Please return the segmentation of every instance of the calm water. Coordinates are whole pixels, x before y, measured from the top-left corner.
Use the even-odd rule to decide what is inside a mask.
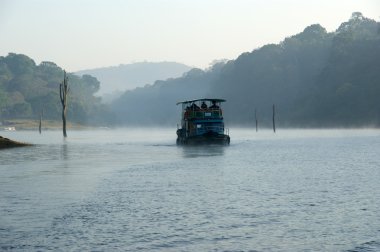
[[[380,130],[280,130],[275,134],[269,131],[261,131],[230,129],[232,144],[227,147],[176,147],[175,142],[175,129],[136,130],[69,131],[67,141],[62,140],[61,132],[55,131],[45,132],[41,135],[35,132],[0,132],[5,137],[38,144],[34,147],[0,150],[0,250],[33,251],[55,250],[62,251],[118,251],[350,251],[380,251]]]

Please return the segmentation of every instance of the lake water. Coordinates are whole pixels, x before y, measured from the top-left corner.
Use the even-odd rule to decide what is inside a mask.
[[[37,144],[32,147],[0,150],[0,250],[31,251],[208,251],[380,251],[380,130],[278,130],[276,134],[270,131],[258,131],[243,129],[230,129],[231,145],[226,147],[219,146],[197,147],[179,147],[175,145],[175,129],[121,129],[119,130],[68,131],[68,138],[64,141],[60,131],[49,131],[42,134],[30,131],[0,132],[1,136]]]

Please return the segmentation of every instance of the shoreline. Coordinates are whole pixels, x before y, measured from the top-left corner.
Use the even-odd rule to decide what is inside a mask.
[[[0,136],[0,149],[11,148],[17,147],[21,147],[32,146],[32,144],[20,142],[12,140],[8,138],[3,138],[5,137]]]
[[[0,132],[3,131],[24,130],[34,130],[38,131],[39,129],[39,121],[37,120],[19,119],[7,119],[9,120],[5,120],[1,121],[0,128]],[[42,123],[42,131],[47,130],[62,130],[62,121],[48,120],[43,120]],[[75,130],[82,129],[90,129],[93,127],[87,126],[85,126],[80,124],[67,122],[67,129]],[[11,128],[10,130],[7,128]]]

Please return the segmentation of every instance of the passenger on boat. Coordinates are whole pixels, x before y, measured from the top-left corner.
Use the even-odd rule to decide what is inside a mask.
[[[206,110],[207,108],[207,104],[203,101],[201,105],[201,109]]]
[[[192,103],[192,106],[191,104],[190,108],[192,111],[196,111],[200,110],[199,106],[194,103]]]
[[[216,105],[216,101],[212,101],[212,106],[211,104],[210,109],[219,109],[219,107],[220,106]]]

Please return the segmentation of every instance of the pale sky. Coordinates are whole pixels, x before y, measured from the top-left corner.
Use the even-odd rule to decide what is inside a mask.
[[[360,11],[364,16],[380,21],[380,0],[262,0],[100,0],[0,0],[0,56],[5,56],[10,52],[26,54],[38,63],[45,60],[54,62],[69,71],[125,64],[141,61],[175,61],[195,67],[206,68],[214,59],[234,59],[244,52],[249,52],[268,43],[278,43],[286,37],[299,33],[308,25],[319,23],[329,31],[335,31],[341,23],[348,20],[353,12]]]

